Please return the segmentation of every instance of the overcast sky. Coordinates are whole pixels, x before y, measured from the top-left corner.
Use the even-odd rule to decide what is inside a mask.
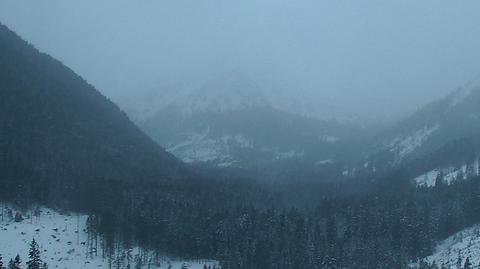
[[[233,70],[244,72],[273,85],[282,85],[295,95],[299,93],[320,104],[327,102],[351,113],[356,113],[364,117],[397,115],[410,112],[421,105],[444,95],[480,74],[480,0],[449,1],[435,0],[362,1],[358,0],[294,0],[148,0],[134,1],[110,0],[0,0],[0,20],[38,48],[61,60],[114,100],[120,100],[120,96],[141,94],[145,89],[176,80],[197,80]]]

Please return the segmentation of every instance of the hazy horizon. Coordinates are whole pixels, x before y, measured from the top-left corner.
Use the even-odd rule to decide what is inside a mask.
[[[76,1],[54,0],[46,2],[2,0],[0,4],[0,21],[40,49],[65,63],[109,97],[118,102],[153,90],[161,90],[162,85],[188,81],[194,85],[234,70],[246,74],[262,85],[280,91],[287,96],[299,97],[318,105],[333,107],[331,113],[356,115],[364,119],[378,118],[384,120],[407,114],[427,103],[445,95],[476,77],[480,72],[480,16],[480,1],[449,2],[445,1],[370,1],[366,4],[355,1],[298,1],[277,0],[229,2],[216,0],[192,1],[144,1],[140,2],[118,1]]]

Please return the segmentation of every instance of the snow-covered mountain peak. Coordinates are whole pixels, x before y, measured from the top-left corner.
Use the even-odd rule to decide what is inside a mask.
[[[239,110],[257,107],[266,107],[270,106],[269,102],[260,89],[253,83],[247,79],[236,77],[226,79],[214,80],[207,83],[201,87],[190,92],[190,94],[184,96],[172,104],[173,106],[181,107],[183,112],[187,114],[198,112],[221,112]]]

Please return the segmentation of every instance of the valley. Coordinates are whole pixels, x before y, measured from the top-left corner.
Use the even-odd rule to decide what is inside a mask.
[[[477,47],[478,4],[412,3],[301,2],[261,2],[215,3],[209,0],[129,3],[120,1],[26,2],[0,1],[0,269],[342,269],[472,269],[480,267],[480,78],[473,76],[479,69]]]

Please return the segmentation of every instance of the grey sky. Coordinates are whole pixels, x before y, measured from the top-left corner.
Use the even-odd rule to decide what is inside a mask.
[[[429,101],[442,96],[480,74],[480,0],[449,1],[435,0],[368,1],[318,0],[144,0],[140,1],[106,0],[0,0],[0,20],[43,51],[61,60],[114,100],[120,100],[122,96],[140,94],[145,89],[160,85],[166,81],[203,79],[229,70],[242,70],[270,85],[282,85],[294,95],[300,92],[310,100],[331,103],[345,111],[367,117],[378,115],[385,117],[406,113]]]

